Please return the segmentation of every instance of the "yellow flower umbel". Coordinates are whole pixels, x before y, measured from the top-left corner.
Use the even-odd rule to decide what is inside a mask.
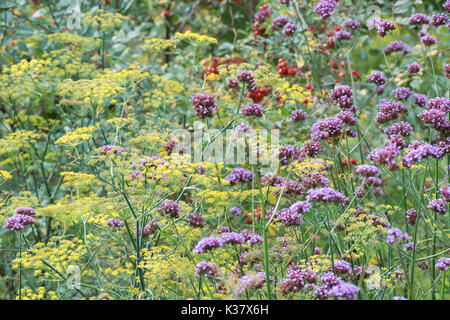
[[[125,20],[129,20],[129,18],[119,13],[111,12],[105,12],[101,9],[97,11],[98,16],[91,13],[86,13],[82,21],[83,24],[91,25],[95,28],[99,27],[101,31],[107,31],[112,30],[121,26]]]
[[[140,47],[142,48],[150,51],[151,52],[158,52],[163,51],[169,49],[175,48],[175,41],[169,39],[169,40],[162,39],[158,38],[152,38],[150,39],[145,39],[144,43],[145,44]]]
[[[74,147],[90,139],[91,138],[94,131],[94,126],[90,126],[88,127],[82,127],[75,130],[67,133],[58,139],[55,143],[56,144],[65,144]]]
[[[8,180],[12,179],[12,177],[10,173],[6,171],[2,170],[0,170],[0,185],[7,181]]]
[[[202,46],[204,46],[212,43],[217,44],[217,40],[215,38],[204,35],[196,34],[198,33],[193,33],[189,30],[183,33],[177,32],[171,39],[171,40],[176,41],[181,41],[179,40],[185,41],[189,43],[195,47]]]

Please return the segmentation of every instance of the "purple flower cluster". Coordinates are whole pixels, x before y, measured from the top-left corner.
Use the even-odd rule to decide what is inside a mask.
[[[161,215],[164,214],[165,214],[172,218],[178,218],[179,216],[180,208],[179,204],[175,201],[166,200],[160,205],[159,209],[161,210]]]
[[[448,136],[450,133],[450,122],[448,119],[446,112],[440,109],[427,109],[429,110],[424,110],[420,115],[419,113],[418,118],[423,122],[430,125],[430,127],[435,129],[445,136]]]
[[[414,98],[415,104],[417,107],[424,107],[427,103],[427,96],[423,94],[414,94]]]
[[[446,202],[450,202],[450,189],[449,185],[446,185],[441,188],[440,189],[439,191],[441,195]]]
[[[18,214],[31,216],[35,216],[36,214],[36,212],[34,208],[30,207],[19,207],[15,209],[15,213]]]
[[[376,121],[379,123],[383,123],[398,118],[399,114],[401,113],[405,113],[407,112],[407,108],[405,106],[398,102],[396,102],[388,98],[383,98],[385,99],[380,100],[380,102],[377,106],[380,111],[376,116]]]
[[[450,0],[445,0],[447,1],[443,4],[443,8],[448,12],[450,12]]]
[[[415,225],[416,221],[417,221],[417,217],[418,215],[416,210],[414,209],[410,209],[406,211],[406,213],[407,223],[412,226]]]
[[[407,233],[403,233],[400,229],[396,228],[389,228],[387,232],[387,243],[391,244],[391,245],[395,243],[396,240],[408,240],[409,238],[408,234]]]
[[[291,36],[296,32],[297,28],[297,26],[295,24],[291,23],[287,23],[284,28],[283,30],[283,34],[286,36]]]
[[[205,252],[214,248],[218,248],[221,247],[221,237],[211,236],[210,237],[206,237],[200,240],[194,248],[193,251],[195,253],[205,253]]]
[[[431,20],[431,24],[436,27],[439,26],[444,25],[448,22],[448,18],[447,14],[443,13],[439,13],[434,15],[433,15]]]
[[[157,222],[153,219],[152,219],[144,226],[143,231],[143,235],[148,236],[154,233],[158,228]]]
[[[191,212],[188,217],[188,221],[189,225],[193,227],[197,227],[201,228],[204,227],[205,223],[205,218],[201,213]]]
[[[246,83],[247,85],[247,90],[250,92],[254,92],[257,88],[255,84],[254,76],[253,72],[252,72],[248,70],[242,70],[237,77],[238,80],[242,83]]]
[[[284,225],[289,226],[299,226],[303,224],[302,215],[300,212],[292,210],[289,208],[285,208],[280,210],[276,213],[277,220],[283,223]]]
[[[411,64],[407,66],[407,69],[410,74],[414,74],[419,72],[421,69],[421,65],[416,62],[415,62],[411,63]]]
[[[314,12],[319,15],[323,19],[327,19],[333,12],[336,6],[336,1],[334,0],[319,0],[319,2],[314,9]]]
[[[252,103],[243,107],[242,108],[242,114],[245,116],[249,116],[262,117],[264,113],[264,110],[262,106],[258,104],[254,103]]]
[[[409,47],[399,40],[395,40],[388,44],[384,49],[385,54],[390,54],[394,52],[402,52],[400,53],[405,54],[409,51]]]
[[[112,218],[107,220],[107,225],[111,227],[121,227],[123,226],[123,222],[121,220],[114,218]]]
[[[449,79],[450,79],[450,64],[444,64],[443,67],[443,72],[445,76]]]
[[[333,89],[330,92],[330,96],[333,102],[341,108],[345,109],[349,109],[349,110],[354,112],[355,108],[353,100],[353,92],[351,88],[349,86],[345,85],[340,85],[342,86],[337,86]]]
[[[5,229],[9,229],[12,231],[22,231],[26,225],[36,223],[36,220],[32,217],[28,215],[20,214],[16,214],[11,217],[5,220],[5,225],[2,227]]]
[[[110,152],[112,152],[115,154],[120,154],[124,152],[125,152],[125,150],[124,148],[112,145],[105,145],[99,148],[99,154],[104,155],[105,155]]]
[[[332,203],[332,202],[336,203],[340,205],[344,205],[348,203],[348,198],[346,197],[341,193],[329,187],[322,187],[324,188],[309,189],[307,197],[307,201],[311,202],[316,201],[322,201],[326,203]]]
[[[196,264],[195,275],[198,277],[204,276],[206,278],[210,278],[215,277],[218,273],[218,269],[216,265],[212,263],[206,261],[202,261]]]
[[[388,143],[390,144],[386,144],[383,148],[375,149],[369,154],[368,159],[372,161],[376,165],[380,165],[387,164],[390,170],[394,170],[398,169],[398,164],[393,160],[399,155],[400,151],[396,144]]]
[[[360,289],[359,287],[353,284],[344,282],[342,282],[337,285],[332,287],[329,291],[329,296],[336,298],[340,300],[353,300],[356,295]]]
[[[251,231],[243,230],[241,233],[241,234],[244,238],[246,243],[249,245],[253,245],[257,243],[261,243],[263,242],[263,238],[259,235],[255,234]]]
[[[439,160],[442,156],[439,147],[426,143],[422,143],[417,141],[412,143],[408,147],[409,151],[402,159],[402,163],[404,167],[410,168],[414,164],[421,161],[422,159],[427,158],[431,156]]]
[[[309,212],[312,207],[312,205],[307,201],[298,201],[291,205],[289,209],[294,212],[300,213],[304,213]]]
[[[254,21],[260,23],[260,24],[264,22],[269,16],[270,18],[272,14],[268,5],[264,5],[260,7],[259,7],[258,11],[255,13],[254,17]]]
[[[290,119],[293,123],[294,122],[302,121],[306,119],[307,115],[302,109],[298,109],[291,112]]]
[[[408,19],[408,24],[411,25],[418,25],[429,24],[430,22],[430,18],[426,15],[422,13],[417,13],[413,15]]]
[[[232,214],[238,216],[242,214],[242,210],[238,207],[236,206],[237,207],[233,207],[230,211]]]
[[[243,235],[239,233],[233,232],[226,232],[222,234],[221,235],[221,246],[228,244],[237,244],[242,245],[245,241],[245,239]]]
[[[337,274],[347,274],[351,272],[352,270],[351,266],[348,262],[341,260],[340,261],[336,261],[334,264],[334,269]]]
[[[343,121],[338,118],[325,118],[314,123],[311,130],[313,138],[318,140],[322,140],[330,138],[337,137],[341,136],[343,132]]]
[[[344,27],[353,30],[359,30],[361,25],[360,21],[359,21],[355,19],[347,19],[343,24]]]
[[[377,85],[377,86],[384,85],[386,81],[386,78],[383,72],[376,71],[372,71],[370,75],[366,78],[369,83],[373,83]]]
[[[446,204],[444,200],[440,199],[434,199],[436,200],[431,200],[427,206],[427,208],[431,210],[439,213],[443,215],[445,215],[446,211]]]
[[[446,257],[441,257],[438,261],[435,266],[436,268],[442,271],[447,271],[449,269],[450,263],[450,258]]]
[[[308,155],[308,156],[313,158],[319,154],[322,149],[322,145],[319,141],[315,140],[308,140],[310,141],[306,141],[303,146],[303,152]]]
[[[437,43],[437,38],[434,36],[430,34],[425,34],[420,38],[424,46],[430,46],[436,43]]]
[[[272,20],[272,25],[278,28],[282,28],[291,21],[288,17],[284,16],[278,16]]]
[[[411,95],[412,93],[410,89],[406,87],[400,87],[393,90],[393,94],[396,100],[399,101],[407,101]]]
[[[282,166],[287,166],[290,162],[292,160],[301,160],[301,148],[287,144],[286,144],[279,149],[279,158]]]
[[[216,108],[215,104],[217,100],[213,95],[208,95],[204,93],[200,93],[192,97],[192,102],[193,108],[196,112],[196,115],[202,119],[212,117],[214,112]]]
[[[435,97],[437,98],[433,98],[427,101],[426,108],[429,109],[438,109],[443,111],[446,112],[446,113],[450,111],[450,99],[449,99],[445,97]]]
[[[386,129],[382,130],[383,132],[389,136],[395,136],[399,135],[404,136],[409,136],[410,134],[413,130],[412,126],[408,122],[402,121],[398,122],[396,122],[390,126]]]
[[[375,177],[379,176],[381,172],[380,169],[375,166],[371,165],[370,165],[360,164],[362,165],[357,165],[355,168],[355,172],[358,174],[362,176],[369,177]]]
[[[252,171],[244,169],[245,168],[233,168],[231,172],[225,179],[226,181],[230,182],[231,185],[234,185],[240,182],[244,182],[243,183],[251,181],[253,179],[254,175]]]
[[[382,37],[386,36],[387,32],[395,30],[395,26],[393,22],[391,21],[386,20],[378,18],[375,18],[370,21],[371,29],[375,28],[377,31],[380,37]]]
[[[346,30],[340,30],[335,33],[335,36],[336,40],[341,41],[345,40],[349,40],[353,39],[353,34]]]

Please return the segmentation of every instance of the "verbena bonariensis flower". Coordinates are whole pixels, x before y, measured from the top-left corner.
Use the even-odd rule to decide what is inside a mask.
[[[234,185],[240,182],[248,182],[252,180],[254,176],[253,172],[249,170],[247,170],[243,168],[233,168],[229,175],[224,179],[229,182],[230,182],[231,185]]]
[[[307,115],[302,109],[298,109],[291,112],[290,119],[293,123],[294,122],[302,121],[306,119]]]
[[[263,23],[267,18],[271,17],[272,14],[268,5],[266,4],[264,5],[262,5],[255,14],[254,17],[254,21],[258,22],[259,23]]]
[[[11,217],[5,220],[5,224],[3,228],[12,230],[13,231],[22,231],[26,225],[36,223],[36,221],[33,217],[26,215],[20,214],[16,214]]]
[[[179,204],[175,201],[165,200],[159,207],[159,208],[161,211],[161,215],[165,214],[172,218],[178,218],[179,216],[180,209]]]
[[[446,257],[441,257],[438,261],[435,266],[436,268],[442,271],[447,271],[449,269],[450,263],[450,258]]]
[[[424,46],[430,46],[436,43],[437,43],[437,38],[434,36],[430,34],[425,34],[427,35],[424,35],[420,38]]]
[[[255,290],[261,288],[265,285],[266,281],[266,276],[265,272],[257,272],[259,273],[250,274],[246,275],[239,279],[238,285],[235,290],[234,294],[237,295],[241,295],[245,289],[250,290]],[[270,277],[270,281],[272,282],[274,277]]]
[[[143,230],[143,234],[144,236],[148,236],[152,234],[158,229],[158,225],[156,221],[153,219],[152,219],[144,226]]]
[[[449,79],[450,79],[450,64],[444,64],[443,67],[443,72],[445,76]]]
[[[406,87],[400,87],[393,90],[393,94],[396,100],[399,101],[407,101],[411,95],[412,93],[410,89]]]
[[[355,30],[359,30],[361,25],[361,24],[358,20],[354,19],[347,19],[343,24],[344,27],[350,29]]]
[[[440,109],[428,109],[430,110],[425,110],[420,114],[418,116],[419,119],[423,122],[430,125],[433,128],[437,130],[443,134],[444,136],[448,136],[450,133],[450,121],[449,121],[446,113]]]
[[[445,215],[446,211],[446,204],[444,200],[440,199],[434,199],[436,200],[431,200],[427,206],[427,208],[431,210],[439,213],[443,215]]]
[[[411,63],[411,64],[407,66],[407,69],[410,74],[414,74],[419,72],[421,69],[421,65],[416,62],[415,62]]]
[[[450,0],[445,0],[447,1],[443,4],[443,8],[448,12],[450,12]]]
[[[371,165],[370,165],[360,164],[362,165],[357,165],[355,168],[355,172],[360,175],[362,176],[369,177],[374,177],[379,176],[381,172],[380,169],[375,166]]]
[[[114,218],[112,218],[107,220],[107,225],[111,227],[121,227],[123,226],[123,222],[121,220]]]
[[[30,207],[19,207],[15,209],[15,213],[25,215],[32,216],[36,215],[36,212],[34,208]]]
[[[337,86],[333,89],[330,92],[330,96],[333,102],[343,109],[349,109],[353,112],[355,108],[353,100],[353,93],[352,89],[348,86],[347,85],[343,85],[341,86]]]
[[[386,80],[386,78],[383,72],[377,71],[372,71],[370,75],[367,78],[367,82],[376,84],[378,86],[385,84]]]
[[[436,26],[444,25],[448,22],[448,18],[447,14],[443,13],[439,13],[432,16],[431,23],[432,25],[438,27]]]
[[[340,119],[345,123],[351,126],[356,124],[357,122],[357,118],[356,118],[354,113],[350,111],[346,110],[342,110],[335,116]]]
[[[423,94],[414,94],[415,105],[419,107],[424,107],[427,103],[427,96]]]
[[[449,185],[446,185],[441,188],[440,189],[439,191],[441,195],[446,202],[450,202],[450,189]]]
[[[389,228],[387,232],[387,243],[391,244],[391,245],[395,243],[397,239],[399,241],[404,240],[408,240],[409,238],[408,234],[407,233],[403,233],[400,229],[396,228]]]
[[[384,49],[385,54],[390,54],[394,52],[402,52],[400,53],[405,54],[409,51],[409,47],[399,40],[395,40],[388,44]]]
[[[309,212],[312,207],[312,205],[307,201],[298,201],[296,202],[290,206],[290,210],[294,212],[303,213]]]
[[[264,110],[261,105],[255,103],[251,103],[251,104],[244,106],[241,111],[244,116],[249,116],[262,117],[264,113]]]
[[[249,132],[252,128],[252,127],[244,123],[241,123],[237,125],[235,129],[235,136],[239,136],[241,133],[245,133]]]
[[[292,160],[301,160],[301,150],[299,147],[286,144],[279,149],[279,158],[282,166],[287,166],[290,162]]]
[[[398,296],[394,296],[392,300],[401,301],[407,301],[408,299],[404,297]]]
[[[336,273],[341,274],[346,274],[351,272],[352,270],[351,266],[348,262],[341,260],[340,261],[336,261],[334,264],[334,269]]]
[[[349,40],[353,39],[353,34],[346,30],[340,30],[335,33],[335,36],[336,40],[341,41],[345,40]]]
[[[195,253],[204,253],[209,250],[212,250],[213,248],[217,248],[221,247],[221,237],[211,236],[210,237],[206,237],[200,240],[194,248],[193,251]]]
[[[240,208],[236,206],[237,207],[233,207],[230,211],[233,215],[239,216],[242,212]]]
[[[313,124],[311,131],[312,135],[315,139],[322,140],[335,137],[340,137],[343,132],[343,121],[338,118],[324,118],[326,119],[320,120]]]
[[[398,164],[393,160],[399,155],[400,151],[400,150],[397,145],[390,143],[386,144],[383,148],[375,149],[369,154],[368,159],[374,161],[372,162],[376,165],[380,165],[387,164],[390,170],[394,170],[398,169]]]
[[[396,102],[388,98],[385,98],[381,100],[377,106],[378,107],[380,111],[376,116],[376,121],[379,123],[383,123],[398,118],[399,114],[401,113],[405,113],[407,112],[407,108],[402,104],[398,102]]]
[[[408,147],[409,151],[402,159],[402,163],[406,168],[410,168],[414,164],[421,161],[422,159],[427,158],[431,156],[437,159],[441,159],[442,155],[439,148],[436,146],[425,143],[416,142],[409,145]]]
[[[210,278],[214,277],[218,275],[218,269],[216,265],[212,263],[206,261],[202,261],[196,264],[195,275],[198,277],[204,276],[206,278]]]
[[[302,270],[301,266],[298,264],[292,264],[292,265],[288,267],[286,279],[282,279],[280,286],[280,294],[285,295],[291,292],[297,292],[305,286],[305,274]]]
[[[225,233],[230,232],[229,228],[226,226],[220,226],[217,232],[218,234],[222,234]]]
[[[215,104],[217,100],[213,95],[208,95],[204,93],[200,93],[192,97],[192,102],[193,108],[196,112],[196,115],[202,119],[212,117],[216,108]]]
[[[334,0],[319,0],[319,3],[315,6],[314,11],[317,14],[323,19],[327,19],[332,14],[334,10],[336,5],[336,1]]]
[[[344,205],[348,203],[348,198],[346,197],[341,193],[329,187],[325,187],[321,188],[311,189],[308,192],[306,200],[310,202],[317,201],[322,201],[326,203],[336,203],[340,205]]]
[[[221,246],[225,245],[226,244],[237,244],[241,245],[244,243],[245,239],[243,235],[239,233],[233,232],[226,232],[222,234],[221,235]]]
[[[277,220],[281,222],[285,225],[287,226],[291,226],[295,225],[298,226],[302,225],[303,221],[302,219],[302,215],[300,212],[291,210],[290,208],[286,208],[279,210],[276,214]]]
[[[336,298],[340,300],[353,300],[356,295],[360,289],[359,287],[355,285],[350,283],[342,282],[337,285],[332,287],[329,292],[329,296]]]
[[[310,157],[314,158],[315,157],[322,151],[322,145],[319,141],[313,140],[309,140],[304,143],[302,151]]]
[[[429,24],[430,22],[430,18],[426,15],[422,13],[417,13],[413,15],[408,19],[408,24],[411,25],[418,25]]]
[[[391,21],[386,20],[378,18],[373,18],[373,19],[369,21],[370,26],[369,29],[373,29],[373,28],[377,29],[377,31],[380,37],[382,37],[386,36],[387,32],[395,30],[395,26],[393,22]]]
[[[124,148],[112,145],[105,145],[99,148],[99,154],[104,155],[105,155],[110,152],[112,152],[115,154],[120,154],[124,152],[125,152],[125,150]]]
[[[426,106],[427,109],[439,109],[447,113],[448,112],[450,111],[450,99],[449,99],[445,97],[437,97],[428,100]]]
[[[410,209],[406,211],[406,213],[407,223],[412,226],[415,225],[415,224],[417,220],[417,211],[414,209]]]
[[[411,134],[409,133],[413,131],[412,125],[407,122],[403,121],[402,121],[398,122],[396,122],[390,126],[386,129],[385,129],[381,131],[389,136],[395,135],[408,136]]]
[[[257,243],[261,243],[263,242],[263,238],[259,235],[255,234],[251,231],[243,230],[241,233],[241,234],[244,238],[246,243],[249,245],[253,245]]]
[[[292,23],[288,23],[284,26],[283,30],[283,34],[286,36],[291,36],[296,32],[297,28],[298,27],[294,24]]]
[[[248,70],[243,70],[238,74],[237,78],[240,82],[248,84],[247,85],[247,90],[250,92],[254,92],[257,88],[255,84],[254,76],[253,72],[252,72]]]
[[[188,218],[188,222],[190,226],[195,227],[200,227],[200,228],[204,227],[205,223],[205,217],[200,213],[193,212],[189,214]]]
[[[284,16],[278,16],[272,20],[272,25],[278,28],[283,28],[288,22],[289,24],[291,20],[288,17]]]

